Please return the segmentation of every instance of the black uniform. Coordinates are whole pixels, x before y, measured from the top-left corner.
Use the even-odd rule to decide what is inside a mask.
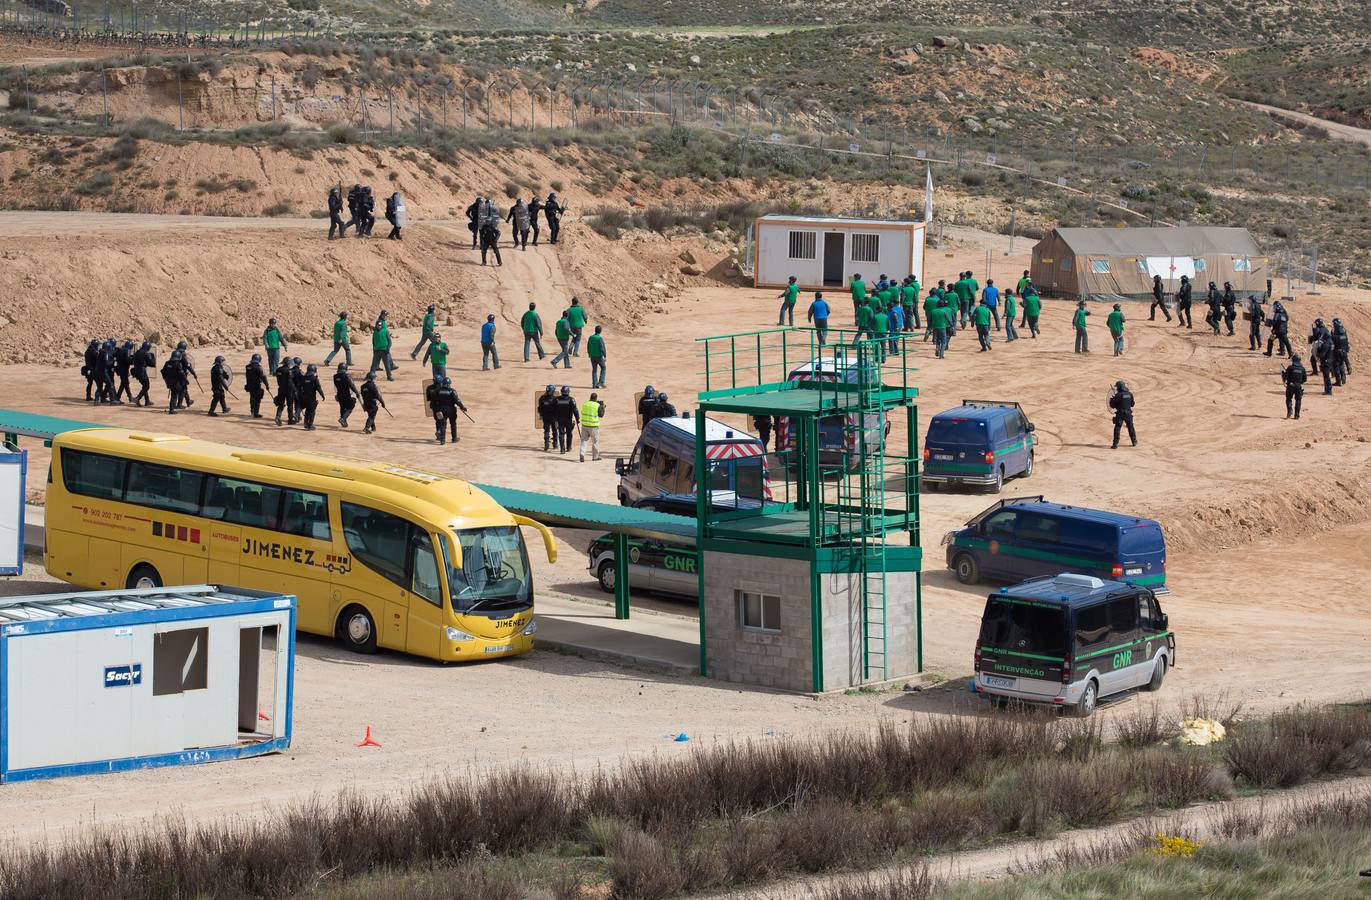
[[[175,351],[162,366],[161,373],[168,390],[168,414],[173,414],[178,410],[180,400],[186,389],[186,372]]]
[[[1137,439],[1133,419],[1134,397],[1127,387],[1116,388],[1116,390],[1109,399],[1109,406],[1114,412],[1113,420],[1114,428],[1112,447],[1117,448],[1122,428],[1126,426],[1133,447],[1137,445]]]
[[[1209,310],[1204,321],[1211,326],[1214,335],[1220,334],[1221,310],[1221,296],[1216,286],[1211,283],[1207,295],[1207,303]]]
[[[339,189],[335,187],[330,190],[328,197],[328,207],[330,222],[328,238],[333,241],[336,230],[339,237],[343,236],[347,226],[341,218],[341,212],[343,208],[343,201]]]
[[[332,379],[339,408],[339,425],[344,428],[348,428],[348,419],[355,408],[360,395],[350,376],[344,371],[339,371],[334,374]]]
[[[638,411],[644,428],[655,416],[655,409],[658,403],[657,396],[655,390],[648,389],[640,399],[638,405]]]
[[[303,412],[304,427],[308,430],[314,430],[314,421],[319,398],[325,397],[323,390],[317,375],[313,370],[301,376],[299,401]]]
[[[1266,323],[1271,330],[1268,339],[1265,355],[1272,356],[1273,345],[1279,345],[1279,355],[1289,355],[1293,353],[1288,337],[1289,316],[1278,300],[1272,307],[1272,314]]]
[[[401,240],[401,227],[398,221],[398,213],[399,197],[398,193],[394,193],[386,200],[384,216],[392,227],[390,232],[387,236],[388,239],[397,240]]]
[[[249,396],[250,402],[250,411],[253,418],[261,418],[260,406],[267,389],[267,374],[259,359],[255,359],[247,365],[245,372],[245,389]]]
[[[549,391],[540,396],[537,403],[537,411],[543,428],[544,452],[548,451],[553,445],[558,443],[558,434],[556,422],[556,411],[557,397],[555,392]]]
[[[466,412],[466,408],[462,403],[456,391],[447,385],[437,386],[432,395],[432,404],[435,416],[436,438],[440,444],[446,444],[446,435],[450,428],[452,439],[454,443],[458,441],[456,422],[458,408]]]
[[[221,408],[225,414],[230,412],[226,399],[226,392],[232,379],[232,374],[227,365],[221,362],[217,362],[211,368],[210,375],[212,396],[211,405],[208,412],[209,416],[217,416],[216,409]]]
[[[1350,365],[1350,342],[1347,330],[1340,321],[1335,319],[1331,335],[1334,353],[1334,376],[1338,386],[1343,386],[1351,372]]]
[[[277,383],[276,397],[274,403],[276,409],[275,422],[278,426],[282,424],[282,415],[284,410],[287,416],[288,424],[294,425],[297,420],[297,404],[295,388],[295,383],[290,366],[283,364],[277,368],[275,375]]]
[[[135,405],[150,406],[148,369],[156,369],[156,359],[149,342],[145,342],[132,356],[132,376],[140,385],[140,393],[132,399]]]
[[[544,211],[545,205],[536,195],[527,206],[529,216],[532,235],[532,242],[536,247],[539,242],[540,227],[539,224],[539,214]]]
[[[766,450],[770,444],[773,427],[773,420],[771,416],[767,415],[755,415],[753,418],[756,429],[764,450]]]
[[[478,236],[482,203],[482,199],[477,197],[477,200],[466,209],[466,215],[469,221],[469,229],[472,234],[472,249],[476,249],[478,244]]]
[[[82,373],[86,380],[86,400],[94,402],[99,398],[93,393],[99,384],[98,372],[100,344],[97,340],[92,339],[88,344],[84,352],[83,360]]]
[[[498,243],[500,234],[497,222],[490,220],[484,220],[480,228],[480,246],[482,265],[487,265],[487,252],[493,252],[497,265],[503,266]]]
[[[1171,313],[1165,297],[1165,290],[1160,277],[1155,275],[1152,288],[1153,300],[1150,310],[1149,322],[1155,320],[1156,311],[1159,305],[1165,316],[1167,323],[1171,321]]]
[[[1188,328],[1193,328],[1193,322],[1191,312],[1192,303],[1193,285],[1188,279],[1183,278],[1178,291],[1176,309],[1178,326],[1183,324]]]
[[[1331,351],[1331,337],[1327,328],[1323,325],[1322,320],[1316,320],[1307,339],[1310,355],[1310,375],[1318,375],[1319,363],[1322,355],[1319,349],[1321,342],[1327,341]]]
[[[361,216],[359,227],[359,236],[370,236],[375,223],[374,209],[375,205],[374,197],[369,186],[364,186],[359,201],[359,212]]]
[[[346,229],[349,225],[354,227],[360,237],[362,230],[362,221],[360,213],[361,199],[361,185],[354,184],[347,194],[347,205],[350,217],[348,222],[343,225],[339,235],[345,234]]]
[[[579,413],[575,399],[568,394],[558,396],[555,401],[554,411],[557,425],[559,449],[562,454],[569,452],[571,445],[571,438],[574,425],[580,421]]]
[[[548,224],[549,236],[549,243],[556,245],[560,229],[560,220],[564,210],[553,196],[549,198],[544,205],[544,213]]]
[[[116,401],[125,396],[132,402],[133,396],[130,387],[130,371],[134,349],[131,341],[126,341],[115,350],[114,363],[114,368],[118,381],[114,397]]]
[[[101,347],[99,359],[99,367],[101,382],[99,389],[101,399],[106,403],[115,404],[119,403],[115,381],[117,347],[112,340],[107,340]]]
[[[506,223],[511,223],[514,229],[512,233],[512,245],[526,251],[530,231],[529,210],[521,199],[511,207],[505,219]]]
[[[383,398],[373,377],[364,381],[360,393],[362,406],[367,415],[366,421],[364,425],[363,433],[371,433],[375,431],[375,420],[378,410],[385,405]]]
[[[1223,316],[1227,331],[1227,335],[1231,336],[1235,334],[1234,323],[1237,317],[1236,308],[1236,297],[1235,293],[1231,287],[1225,287],[1222,298]]]
[[[1249,350],[1256,351],[1261,351],[1261,329],[1264,317],[1260,301],[1256,296],[1249,298],[1248,308],[1244,315],[1249,323]]]
[[[198,382],[192,359],[185,351],[180,350],[179,364],[182,370],[182,377],[179,382],[180,388],[180,394],[178,403],[180,407],[188,408],[194,405],[189,393],[189,384],[193,377]]]
[[[664,400],[659,400],[654,409],[654,418],[675,418],[677,415],[677,408],[672,404]]]
[[[1282,370],[1282,377],[1285,384],[1285,392],[1287,412],[1287,418],[1293,417],[1299,420],[1301,410],[1304,386],[1308,379],[1308,374],[1302,363],[1297,359],[1292,359],[1291,364]]]

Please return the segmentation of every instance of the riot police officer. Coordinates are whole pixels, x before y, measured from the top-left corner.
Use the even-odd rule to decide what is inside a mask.
[[[1278,345],[1280,355],[1290,355],[1293,361],[1293,352],[1288,337],[1289,316],[1280,301],[1274,301],[1272,308],[1271,315],[1265,322],[1270,329],[1265,356],[1272,356],[1273,345]],[[1299,370],[1304,371],[1302,364]]]
[[[1113,422],[1114,428],[1111,449],[1117,449],[1122,428],[1126,426],[1132,446],[1137,446],[1137,438],[1133,420],[1134,397],[1124,381],[1120,380],[1116,382],[1114,390],[1109,397],[1108,404],[1113,411]]]
[[[1298,355],[1291,354],[1290,364],[1281,370],[1282,379],[1285,385],[1285,395],[1287,412],[1286,417],[1296,419],[1300,418],[1304,386],[1309,376]]]
[[[1347,330],[1339,318],[1333,318],[1331,336],[1334,349],[1334,373],[1337,386],[1343,386],[1351,372],[1350,363],[1350,342]]]
[[[1182,275],[1176,298],[1177,326],[1183,325],[1188,328],[1193,328],[1193,322],[1191,313],[1193,286],[1187,275]]]
[[[558,435],[556,421],[556,412],[557,404],[556,387],[548,383],[544,394],[539,397],[537,403],[537,413],[543,429],[544,452],[548,451],[558,440]]]
[[[360,397],[360,393],[348,373],[347,363],[340,363],[332,379],[339,408],[339,423],[342,428],[348,428],[348,419],[355,408]]]
[[[295,382],[289,360],[285,360],[277,368],[275,374],[277,385],[274,403],[276,411],[275,416],[275,424],[279,427],[282,423],[282,414],[287,416],[287,424],[294,425],[297,421],[297,406]]]
[[[250,402],[250,413],[253,418],[261,418],[260,408],[261,402],[267,391],[268,384],[267,375],[261,361],[261,354],[254,353],[245,370],[245,389],[249,396]]]
[[[577,403],[571,394],[570,386],[565,385],[560,388],[560,393],[555,402],[555,413],[557,425],[559,450],[563,454],[569,452],[571,445],[571,437],[573,425],[579,422],[580,417]]]
[[[1223,308],[1223,317],[1228,336],[1235,335],[1234,324],[1237,316],[1236,309],[1236,295],[1230,282],[1225,282],[1221,303]]]
[[[231,411],[226,401],[226,393],[232,378],[232,373],[226,364],[224,356],[216,356],[210,372],[212,399],[208,413],[209,417],[217,417],[216,409],[221,409],[226,414]]]
[[[317,365],[309,364],[301,382],[299,401],[303,410],[303,418],[305,430],[315,430],[314,422],[319,399],[326,396],[320,383],[317,373]]]
[[[385,407],[384,400],[376,383],[376,372],[369,372],[366,376],[360,393],[362,406],[367,415],[363,430],[364,434],[375,432],[375,419],[379,408]]]
[[[148,368],[156,369],[156,358],[149,341],[145,340],[133,355],[132,360],[132,376],[140,385],[140,393],[132,399],[135,406],[150,406],[151,402],[148,393],[149,385]]]

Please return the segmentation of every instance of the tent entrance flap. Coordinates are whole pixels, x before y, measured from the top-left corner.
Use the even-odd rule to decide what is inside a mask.
[[[1159,275],[1165,280],[1178,280],[1182,275],[1193,280],[1196,274],[1195,262],[1193,257],[1147,257],[1145,262],[1149,278]]]

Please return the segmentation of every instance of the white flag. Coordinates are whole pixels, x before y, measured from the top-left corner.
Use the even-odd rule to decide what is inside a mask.
[[[933,215],[933,197],[934,193],[933,182],[930,163],[926,165],[926,185],[923,218],[924,222],[931,222]]]

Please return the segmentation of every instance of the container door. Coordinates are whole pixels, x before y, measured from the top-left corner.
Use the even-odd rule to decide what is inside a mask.
[[[836,286],[842,287],[844,279],[845,235],[840,232],[831,232],[824,235],[823,275],[823,282],[826,287]]]
[[[26,455],[25,450],[14,453],[0,453],[0,575],[15,575],[23,573],[23,537]]]

